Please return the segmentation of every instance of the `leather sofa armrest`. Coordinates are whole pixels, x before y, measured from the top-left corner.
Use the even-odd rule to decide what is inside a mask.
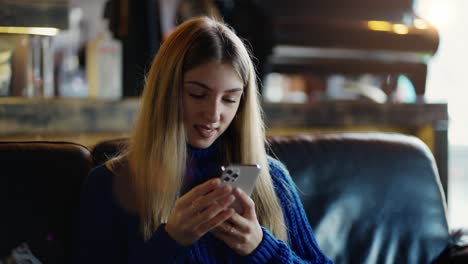
[[[456,264],[460,263],[468,263],[468,245],[466,245],[462,247],[459,247],[455,250],[454,251],[450,257],[448,263],[452,263]]]
[[[455,264],[464,264],[468,263],[468,246],[461,246],[451,244],[451,245],[447,246],[443,251],[432,263],[433,264],[448,264],[446,263]]]
[[[456,246],[451,255],[449,261],[449,263],[468,263],[468,229],[458,229],[451,232],[451,236]]]
[[[444,250],[439,256],[433,263],[434,264],[444,263],[457,264],[462,264],[468,263],[468,229],[456,229],[451,232],[451,236],[452,240],[451,244],[444,249]]]

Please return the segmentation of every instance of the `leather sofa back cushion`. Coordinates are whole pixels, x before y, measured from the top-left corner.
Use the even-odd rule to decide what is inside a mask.
[[[69,263],[73,225],[74,214],[78,206],[81,186],[83,180],[89,172],[92,165],[91,154],[86,148],[78,144],[58,142],[0,142],[0,166],[1,170],[0,183],[0,197],[2,197],[0,204],[0,256],[8,256],[13,249],[25,241],[37,257],[44,263]]]
[[[428,263],[442,251],[449,241],[448,231],[443,198],[435,164],[429,149],[418,139],[410,136],[377,133],[361,134],[357,134],[279,137],[270,138],[272,151],[288,168],[301,193],[301,197],[318,242],[327,255],[338,263]]]
[[[273,136],[268,137],[271,146],[270,155],[276,157],[285,164],[298,188],[308,217],[320,246],[325,253],[337,263],[428,263],[437,257],[449,243],[449,235],[441,186],[431,151],[420,140],[412,136],[382,133],[337,133],[318,135]],[[91,151],[97,165],[126,145],[126,139],[117,139],[100,143]]]

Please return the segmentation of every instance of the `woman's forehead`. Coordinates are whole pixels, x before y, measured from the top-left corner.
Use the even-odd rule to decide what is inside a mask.
[[[242,89],[244,85],[242,84],[244,83],[237,72],[232,65],[224,63],[210,62],[198,66],[188,71],[184,75],[184,85],[194,85],[209,89]]]

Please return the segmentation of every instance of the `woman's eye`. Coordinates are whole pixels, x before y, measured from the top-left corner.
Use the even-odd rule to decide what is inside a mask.
[[[238,101],[234,98],[223,98],[224,101],[228,103],[235,103]]]

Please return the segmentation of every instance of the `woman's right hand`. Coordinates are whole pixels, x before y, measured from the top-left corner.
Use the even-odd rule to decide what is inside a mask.
[[[230,206],[236,198],[232,193],[232,187],[228,186],[220,187],[221,181],[217,178],[205,182],[197,186],[177,200],[165,226],[166,232],[176,241],[183,246],[187,246],[192,244],[202,237],[206,233],[220,225],[232,216],[234,211]]]

